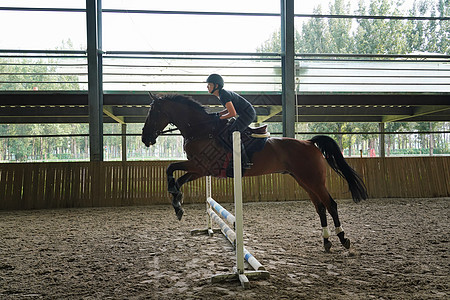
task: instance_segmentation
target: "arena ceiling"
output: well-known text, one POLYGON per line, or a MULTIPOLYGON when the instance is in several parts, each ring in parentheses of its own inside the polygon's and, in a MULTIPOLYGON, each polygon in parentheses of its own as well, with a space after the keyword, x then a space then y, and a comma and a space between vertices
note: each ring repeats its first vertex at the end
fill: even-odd
MULTIPOLYGON (((311 93, 297 95, 297 106, 296 121, 301 122, 391 122, 421 122, 450 121, 450 93, 411 93, 407 94, 373 93, 368 94, 354 93, 311 93)), ((88 108, 88 92, 0 92, 0 124, 35 123, 89 123, 88 108)), ((103 104, 104 118, 104 123, 144 123, 147 114, 150 100, 146 92, 109 92, 104 94, 103 104)), ((243 95, 256 107, 258 123, 282 122, 281 107, 281 94, 262 93, 258 94, 247 93, 243 95)), ((213 96, 206 94, 189 94, 211 111, 220 110, 219 102, 213 96)))

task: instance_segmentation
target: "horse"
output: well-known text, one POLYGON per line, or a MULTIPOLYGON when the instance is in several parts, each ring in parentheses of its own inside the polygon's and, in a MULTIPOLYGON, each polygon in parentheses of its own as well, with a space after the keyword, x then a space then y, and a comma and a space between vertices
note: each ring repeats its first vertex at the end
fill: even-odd
MULTIPOLYGON (((323 135, 319 135, 307 140, 300 140, 283 137, 272 137, 268 138, 261 151, 255 153, 252 159, 253 166, 244 172, 243 176, 257 176, 266 174, 277 173, 289 174, 308 194, 319 216, 322 228, 323 246, 328 253, 332 245, 329 239, 330 235, 327 223, 327 210, 333 220, 336 234, 342 244, 346 249, 350 249, 350 240, 346 238, 339 219, 337 204, 328 191, 325 185, 327 164, 348 183, 349 190, 355 203, 368 198, 367 189, 362 179, 346 162, 337 143, 330 137, 323 135)), ((149 93, 152 102, 142 132, 142 142, 148 147, 156 143, 157 137, 174 129, 163 131, 168 124, 174 125, 181 133, 184 139, 184 150, 187 156, 187 161, 171 163, 166 170, 168 186, 168 191, 172 196, 172 205, 179 221, 183 217, 184 210, 181 206, 183 195, 180 189, 186 183, 205 176, 223 177, 223 168, 229 158, 229 154, 218 137, 223 129, 227 127, 227 120, 220 120, 216 114, 207 112, 205 108, 191 97, 178 94, 155 96, 149 93), (173 174, 177 169, 187 172, 176 180, 173 174)))

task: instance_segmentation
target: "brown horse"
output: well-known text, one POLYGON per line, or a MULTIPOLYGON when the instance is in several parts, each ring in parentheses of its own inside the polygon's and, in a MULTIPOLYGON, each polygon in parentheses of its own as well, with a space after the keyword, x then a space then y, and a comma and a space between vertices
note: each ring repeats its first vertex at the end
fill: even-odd
MULTIPOLYGON (((316 136, 309 140, 303 141, 290 138, 269 138, 260 152, 255 153, 252 159, 253 165, 250 170, 245 170, 244 176, 255 176, 273 173, 282 173, 291 175, 306 191, 310 197, 320 218, 323 231, 324 246, 327 252, 331 247, 331 243, 328 239, 330 235, 328 230, 326 211, 331 215, 334 222, 336 232, 343 246, 348 249, 350 245, 349 239, 345 238, 338 215, 337 204, 330 195, 325 185, 326 179, 326 169, 327 161, 331 168, 347 181, 350 191, 355 202, 368 198, 366 188, 362 180, 350 166, 346 163, 338 146, 334 140, 326 136, 316 136)), ((174 125, 181 133, 184 138, 184 149, 187 155, 188 161, 172 163, 167 167, 168 190, 172 197, 172 204, 180 221, 184 211, 181 206, 182 200, 182 193, 180 189, 183 184, 201 177, 211 175, 216 177, 223 176, 223 169, 229 159, 229 155, 218 137, 228 121, 218 119, 217 114, 208 114, 203 106, 191 98, 181 95, 166 95, 160 98, 149 94, 153 101, 142 132, 142 141, 147 147, 156 143, 157 137, 168 131, 162 131, 169 123, 174 125), (174 175, 175 170, 181 170, 187 172, 175 181, 174 175)))

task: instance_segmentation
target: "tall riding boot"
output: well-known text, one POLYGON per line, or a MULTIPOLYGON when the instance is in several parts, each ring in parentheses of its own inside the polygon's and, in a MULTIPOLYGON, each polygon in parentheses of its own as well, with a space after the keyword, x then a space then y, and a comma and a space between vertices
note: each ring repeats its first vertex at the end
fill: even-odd
POLYGON ((252 164, 253 165, 248 157, 245 149, 244 144, 241 144, 241 160, 242 168, 243 170, 250 169, 251 169, 252 164))

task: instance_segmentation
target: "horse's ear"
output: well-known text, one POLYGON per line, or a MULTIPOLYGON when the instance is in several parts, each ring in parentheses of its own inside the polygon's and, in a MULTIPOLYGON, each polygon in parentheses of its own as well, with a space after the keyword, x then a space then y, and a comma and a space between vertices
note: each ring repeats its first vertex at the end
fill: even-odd
POLYGON ((152 101, 153 103, 153 101, 158 99, 158 98, 154 96, 151 92, 148 92, 149 96, 152 101))
POLYGON ((149 96, 152 101, 151 100, 151 104, 153 104, 157 101, 162 100, 162 98, 154 95, 150 92, 148 92, 149 96))

